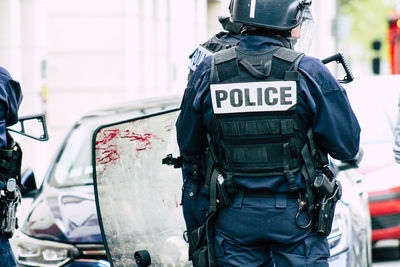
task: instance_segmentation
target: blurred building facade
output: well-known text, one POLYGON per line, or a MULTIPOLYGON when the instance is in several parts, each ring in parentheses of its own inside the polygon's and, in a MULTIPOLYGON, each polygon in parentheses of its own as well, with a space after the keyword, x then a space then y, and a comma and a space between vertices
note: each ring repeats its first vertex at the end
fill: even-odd
MULTIPOLYGON (((0 65, 6 67, 17 80, 21 82, 25 97, 21 110, 22 114, 46 112, 51 141, 47 144, 37 144, 23 139, 19 140, 25 147, 24 166, 34 166, 40 180, 48 164, 50 158, 75 120, 87 110, 92 108, 140 98, 184 93, 188 67, 188 56, 196 46, 221 29, 217 19, 217 15, 228 14, 229 0, 44 0, 0 0, 0 65)), ((313 11, 317 24, 317 29, 311 55, 323 58, 335 52, 335 35, 333 30, 336 16, 336 0, 313 1, 313 11)))

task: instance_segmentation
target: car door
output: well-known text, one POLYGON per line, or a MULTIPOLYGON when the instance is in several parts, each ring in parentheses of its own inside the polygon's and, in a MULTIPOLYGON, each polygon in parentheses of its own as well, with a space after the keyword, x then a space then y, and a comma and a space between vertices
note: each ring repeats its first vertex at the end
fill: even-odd
POLYGON ((175 123, 180 110, 176 108, 126 121, 105 125, 98 128, 93 135, 93 165, 95 196, 100 225, 107 254, 112 266, 135 266, 135 262, 141 262, 142 266, 146 266, 151 261, 152 266, 190 266, 187 256, 188 252, 188 246, 183 237, 185 226, 181 205, 182 170, 161 163, 168 153, 177 156, 179 152, 176 139, 175 123))

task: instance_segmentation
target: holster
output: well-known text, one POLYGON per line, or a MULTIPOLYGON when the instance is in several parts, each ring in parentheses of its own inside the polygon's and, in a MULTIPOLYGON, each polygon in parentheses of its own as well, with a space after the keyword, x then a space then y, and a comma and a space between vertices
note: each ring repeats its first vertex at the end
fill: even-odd
POLYGON ((216 194, 217 200, 216 199, 217 204, 217 209, 228 207, 231 205, 234 195, 234 188, 233 184, 232 179, 225 179, 223 174, 216 169, 215 172, 218 174, 214 174, 212 175, 217 175, 217 181, 216 190, 217 196, 216 194))
POLYGON ((212 214, 203 225, 191 232, 190 237, 190 241, 194 250, 192 258, 192 262, 194 267, 215 267, 216 265, 215 259, 214 240, 214 227, 213 229, 214 214, 212 214))
POLYGON ((9 133, 7 133, 7 142, 10 146, 4 149, 0 149, 0 179, 5 184, 3 189, 1 188, 2 193, 0 195, 0 236, 7 238, 11 238, 18 227, 18 222, 16 216, 17 209, 21 201, 21 196, 19 188, 21 185, 20 179, 21 173, 22 151, 18 143, 14 141, 9 133))
POLYGON ((340 182, 330 173, 323 172, 316 176, 313 186, 317 196, 315 208, 316 207, 314 226, 316 231, 324 235, 328 236, 331 231, 334 215, 336 203, 341 197, 342 192, 340 182))
POLYGON ((223 173, 217 165, 216 163, 216 159, 215 155, 213 155, 211 150, 208 147, 205 152, 205 156, 206 162, 204 163, 205 169, 205 186, 211 190, 215 189, 216 195, 216 206, 218 209, 230 206, 235 192, 233 181, 231 176, 223 173), (212 182, 216 186, 212 188, 212 182))
POLYGON ((316 231, 323 234, 327 236, 330 234, 333 220, 335 207, 337 200, 330 199, 328 200, 325 199, 323 200, 317 204, 317 217, 318 215, 316 222, 317 222, 316 227, 316 231))

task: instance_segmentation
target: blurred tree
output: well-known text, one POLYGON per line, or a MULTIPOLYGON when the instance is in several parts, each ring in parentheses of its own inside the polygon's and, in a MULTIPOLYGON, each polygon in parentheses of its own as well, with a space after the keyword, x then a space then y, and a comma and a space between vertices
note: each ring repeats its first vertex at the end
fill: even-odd
POLYGON ((369 50, 372 49, 371 45, 374 39, 385 39, 387 35, 389 14, 391 10, 393 10, 397 0, 392 0, 341 0, 341 13, 352 17, 352 37, 353 41, 361 42, 364 47, 369 50))
POLYGON ((387 49, 387 41, 388 21, 390 13, 399 2, 398 0, 340 0, 340 10, 341 14, 351 17, 352 24, 351 27, 351 37, 345 41, 359 43, 367 53, 365 59, 369 61, 374 54, 372 47, 372 42, 378 39, 382 41, 381 57, 386 61, 388 56, 387 49))

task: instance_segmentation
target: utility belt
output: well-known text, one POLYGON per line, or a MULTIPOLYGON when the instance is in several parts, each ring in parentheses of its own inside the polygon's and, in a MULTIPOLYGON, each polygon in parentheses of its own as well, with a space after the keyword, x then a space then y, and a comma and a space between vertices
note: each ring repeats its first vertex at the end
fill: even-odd
MULTIPOLYGON (((317 232, 326 235, 330 235, 336 203, 341 197, 342 191, 340 182, 335 177, 333 173, 328 166, 324 166, 321 170, 316 170, 312 185, 312 198, 314 201, 311 205, 307 202, 310 198, 306 191, 284 192, 286 198, 299 199, 299 209, 296 218, 296 224, 303 229, 313 226, 317 232), (297 222, 301 212, 306 212, 309 218, 309 223, 305 225, 301 225, 297 222)), ((215 168, 210 178, 210 184, 207 186, 210 191, 210 205, 209 214, 213 213, 222 208, 228 207, 231 205, 236 192, 232 179, 225 179, 223 174, 215 168)), ((276 198, 279 193, 270 191, 263 189, 244 190, 243 197, 276 198)))
POLYGON ((301 196, 301 192, 284 192, 280 193, 268 191, 264 189, 254 189, 250 190, 245 190, 243 194, 243 197, 252 198, 278 198, 276 197, 280 194, 285 195, 286 198, 291 199, 299 199, 301 196))

